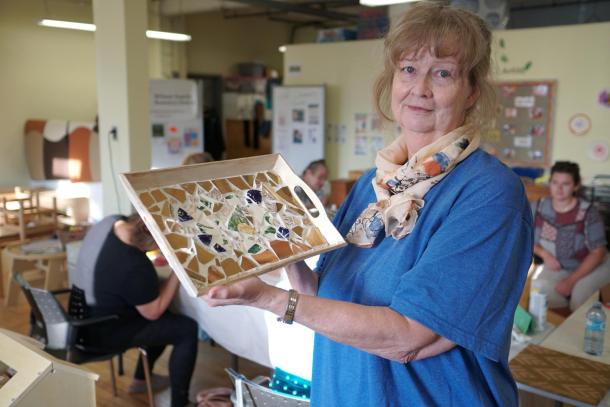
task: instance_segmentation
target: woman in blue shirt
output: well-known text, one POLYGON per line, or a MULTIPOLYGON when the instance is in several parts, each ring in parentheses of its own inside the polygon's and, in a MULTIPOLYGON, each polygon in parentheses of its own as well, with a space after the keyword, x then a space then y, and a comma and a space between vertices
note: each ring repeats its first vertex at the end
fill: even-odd
POLYGON ((385 40, 384 69, 376 83, 374 91, 379 112, 400 125, 402 135, 376 155, 376 169, 361 177, 333 221, 350 245, 322 256, 314 273, 302 262, 287 267, 294 290, 288 292, 252 279, 229 286, 213 287, 204 298, 210 305, 245 304, 274 312, 288 322, 294 320, 316 331, 311 403, 316 406, 518 405, 517 390, 507 363, 513 316, 532 256, 532 219, 521 182, 511 170, 478 148, 481 128, 488 123, 495 106, 489 78, 491 34, 483 21, 472 13, 433 3, 421 2, 411 7, 392 29, 385 40))

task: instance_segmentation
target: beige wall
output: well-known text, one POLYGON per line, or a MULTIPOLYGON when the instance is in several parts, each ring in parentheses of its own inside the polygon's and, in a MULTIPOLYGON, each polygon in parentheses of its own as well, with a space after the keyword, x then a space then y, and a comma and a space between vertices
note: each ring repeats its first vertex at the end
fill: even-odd
POLYGON ((261 62, 271 68, 282 71, 282 55, 277 48, 288 41, 290 32, 289 25, 285 23, 271 21, 261 17, 255 18, 224 19, 220 12, 208 12, 186 16, 186 28, 193 40, 187 45, 188 72, 193 73, 218 74, 227 75, 231 73, 236 63, 256 61, 261 62))
MULTIPOLYGON (((8 1, 2 0, 0 4, 0 75, 0 126, 2 130, 0 137, 0 185, 29 184, 29 176, 24 158, 23 127, 27 118, 50 118, 92 121, 96 113, 96 96, 94 38, 92 33, 39 27, 35 22, 45 16, 43 2, 35 0, 8 1)), ((81 9, 66 15, 65 19, 92 21, 90 11, 81 9)))
MULTIPOLYGON (((0 176, 0 186, 28 185, 30 180, 24 157, 23 126, 28 118, 57 119, 67 119, 81 121, 93 121, 97 112, 97 104, 95 68, 95 48, 94 33, 88 32, 40 27, 35 24, 42 18, 51 18, 74 21, 93 22, 91 5, 81 5, 71 2, 48 2, 48 11, 41 0, 22 0, 16 1, 0 0, 0 96, 0 176)), ((169 77, 172 70, 180 69, 180 61, 174 62, 168 55, 180 55, 180 46, 166 41, 148 40, 150 76, 154 78, 169 77)), ((149 10, 149 27, 157 27, 163 22, 154 14, 156 10, 149 10)))
MULTIPOLYGON (((585 181, 598 173, 610 173, 610 161, 602 162, 591 161, 588 156, 588 147, 595 140, 610 140, 610 109, 597 104, 597 93, 610 84, 610 53, 607 48, 610 35, 610 23, 584 25, 503 31, 495 33, 496 40, 503 37, 506 44, 505 52, 511 62, 507 64, 498 63, 498 70, 515 64, 521 66, 528 61, 532 61, 532 68, 525 73, 499 74, 495 76, 500 80, 519 80, 556 79, 558 84, 553 131, 552 160, 569 159, 578 162, 581 166, 585 181), (576 113, 586 113, 592 120, 592 129, 587 135, 579 137, 572 136, 568 128, 568 119, 576 113)), ((285 84, 299 85, 327 84, 327 124, 332 125, 346 125, 346 144, 327 143, 327 158, 331 165, 332 177, 345 177, 349 170, 372 167, 374 158, 373 152, 363 156, 354 156, 354 113, 373 113, 371 89, 374 78, 381 68, 382 40, 325 44, 306 44, 289 46, 285 55, 284 73, 291 64, 301 65, 302 73, 296 76, 285 75, 285 84)), ((386 142, 393 137, 394 129, 387 129, 386 142)))

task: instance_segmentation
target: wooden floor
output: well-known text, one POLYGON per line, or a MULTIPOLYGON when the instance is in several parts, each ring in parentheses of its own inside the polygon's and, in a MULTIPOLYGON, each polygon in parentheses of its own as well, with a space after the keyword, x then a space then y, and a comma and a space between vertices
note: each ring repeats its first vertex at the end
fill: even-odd
MULTIPOLYGON (((112 392, 109 362, 91 363, 81 366, 96 373, 100 376, 96 386, 97 406, 140 406, 144 407, 148 405, 146 394, 128 394, 127 390, 136 364, 138 354, 136 350, 131 350, 124 354, 125 375, 117 376, 118 397, 113 397, 112 392)), ((194 401, 197 392, 205 388, 216 387, 231 387, 231 383, 224 369, 231 366, 231 354, 219 346, 212 346, 207 342, 200 342, 198 355, 191 385, 190 398, 194 401)), ((0 327, 23 334, 28 334, 29 328, 29 307, 21 294, 18 305, 8 307, 4 306, 4 300, 0 298, 0 327)), ((259 375, 270 375, 270 369, 244 359, 239 359, 239 371, 250 378, 259 375)), ((154 373, 168 375, 167 369, 168 359, 172 348, 168 348, 155 364, 154 373)), ((156 407, 170 406, 169 388, 154 395, 156 407)), ((115 359, 115 369, 117 364, 115 359)))

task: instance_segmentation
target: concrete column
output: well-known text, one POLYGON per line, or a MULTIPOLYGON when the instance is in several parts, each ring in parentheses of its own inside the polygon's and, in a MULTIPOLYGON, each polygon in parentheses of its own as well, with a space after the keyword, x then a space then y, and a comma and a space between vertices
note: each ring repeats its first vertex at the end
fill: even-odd
POLYGON ((133 211, 119 178, 119 173, 149 169, 151 164, 151 142, 150 144, 148 45, 145 33, 147 26, 147 0, 93 0, 93 11, 95 25, 96 69, 99 121, 103 206, 102 211, 104 215, 116 213, 128 214, 133 211))

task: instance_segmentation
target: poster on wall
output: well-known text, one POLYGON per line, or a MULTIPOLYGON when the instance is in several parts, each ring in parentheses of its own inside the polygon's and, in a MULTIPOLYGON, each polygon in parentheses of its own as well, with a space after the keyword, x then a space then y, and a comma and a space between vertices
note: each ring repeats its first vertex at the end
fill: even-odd
POLYGON ((551 161, 550 152, 551 145, 554 98, 556 91, 556 81, 522 81, 498 82, 494 84, 497 96, 497 106, 494 126, 484 135, 482 142, 483 148, 503 161, 510 165, 540 167, 548 167, 551 161))
POLYGON ((281 154, 297 174, 301 174, 308 164, 312 161, 324 158, 325 152, 325 131, 326 127, 325 120, 325 86, 274 86, 273 91, 273 131, 272 152, 281 154))
POLYGON ((171 167, 180 165, 186 156, 193 153, 203 152, 204 137, 203 132, 202 101, 202 90, 195 81, 171 79, 172 80, 151 80, 149 84, 152 158, 151 163, 153 168, 171 167))

